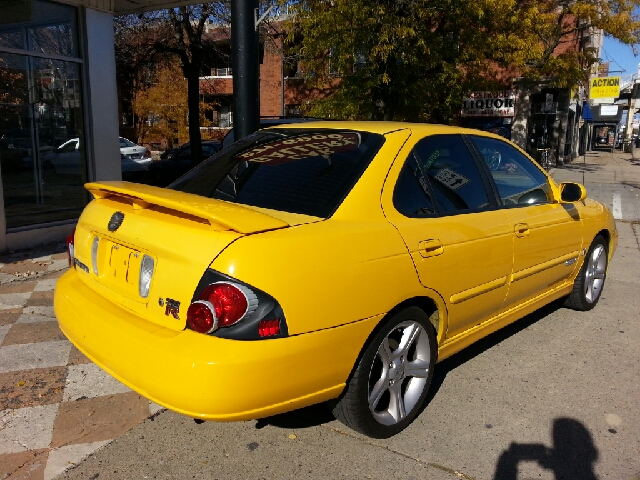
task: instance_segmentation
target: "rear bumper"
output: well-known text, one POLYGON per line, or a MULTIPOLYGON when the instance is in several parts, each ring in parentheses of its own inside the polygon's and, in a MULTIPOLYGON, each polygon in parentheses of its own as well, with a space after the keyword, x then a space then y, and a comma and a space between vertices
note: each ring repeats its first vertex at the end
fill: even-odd
POLYGON ((342 391, 359 353, 368 336, 380 319, 375 317, 339 327, 281 339, 250 341, 227 340, 195 333, 189 330, 174 331, 150 322, 106 300, 81 281, 73 269, 58 279, 54 300, 55 313, 63 332, 84 354, 110 374, 140 394, 165 407, 196 418, 223 421, 254 419, 288 411, 337 397, 342 391))

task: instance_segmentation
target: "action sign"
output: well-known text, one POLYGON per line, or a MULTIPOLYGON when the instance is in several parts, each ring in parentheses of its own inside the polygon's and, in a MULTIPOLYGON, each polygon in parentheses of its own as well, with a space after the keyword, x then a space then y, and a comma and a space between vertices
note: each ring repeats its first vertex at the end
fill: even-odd
POLYGON ((614 77, 606 77, 592 78, 590 81, 590 99, 611 98, 615 98, 619 97, 620 91, 620 79, 619 75, 614 77))

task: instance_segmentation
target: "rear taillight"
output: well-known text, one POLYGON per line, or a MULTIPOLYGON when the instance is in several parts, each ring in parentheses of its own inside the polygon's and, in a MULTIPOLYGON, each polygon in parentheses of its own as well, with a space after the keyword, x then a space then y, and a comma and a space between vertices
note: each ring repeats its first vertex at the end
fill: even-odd
POLYGON ((74 267, 74 243, 75 227, 73 231, 73 232, 66 237, 66 241, 68 258, 69 267, 72 268, 74 267))
POLYGON ((228 282, 219 282, 208 286, 199 294, 199 300, 212 304, 213 311, 218 328, 231 326, 239 322, 255 311, 258 304, 258 300, 255 294, 248 288, 242 285, 228 282))
POLYGON ((147 158, 151 157, 151 152, 148 150, 146 150, 144 154, 144 157, 147 158))
POLYGON ((261 337, 267 337, 276 335, 280 334, 280 319, 270 319, 268 320, 263 320, 259 323, 258 332, 261 337))
POLYGON ((196 301, 190 305, 187 311, 187 325, 193 330, 197 332, 206 334, 215 331, 218 325, 213 305, 209 302, 205 301, 196 301))
POLYGON ((211 269, 207 269, 197 286, 186 314, 186 320, 187 328, 199 333, 208 334, 219 338, 239 340, 254 340, 283 338, 289 336, 287 323, 283 310, 274 297, 255 287, 211 269))

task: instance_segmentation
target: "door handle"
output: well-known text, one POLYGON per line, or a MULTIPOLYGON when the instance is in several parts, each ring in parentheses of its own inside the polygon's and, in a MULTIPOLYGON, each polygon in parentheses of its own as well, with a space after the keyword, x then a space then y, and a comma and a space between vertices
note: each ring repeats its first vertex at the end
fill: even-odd
POLYGON ((437 239, 431 239, 427 240, 419 241, 418 248, 421 256, 424 258, 440 255, 444 253, 444 249, 443 245, 441 241, 437 239))
POLYGON ((524 223, 519 223, 514 226, 514 231, 516 236, 522 238, 527 236, 531 233, 530 232, 528 225, 524 223))

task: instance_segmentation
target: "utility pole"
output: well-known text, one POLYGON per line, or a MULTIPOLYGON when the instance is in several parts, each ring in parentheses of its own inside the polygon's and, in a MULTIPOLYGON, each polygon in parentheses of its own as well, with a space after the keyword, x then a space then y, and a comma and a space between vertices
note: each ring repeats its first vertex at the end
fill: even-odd
POLYGON ((233 115, 234 132, 235 141, 247 136, 259 129, 260 106, 259 89, 259 43, 258 28, 256 20, 256 15, 258 8, 258 0, 232 0, 231 5, 231 29, 232 51, 233 97, 234 110, 233 115))
POLYGON ((633 85, 631 93, 631 97, 629 102, 629 106, 626 123, 625 134, 623 148, 626 152, 626 146, 629 145, 629 152, 631 152, 633 147, 632 142, 632 125, 635 114, 637 107, 637 99, 640 94, 640 79, 636 79, 633 85))

